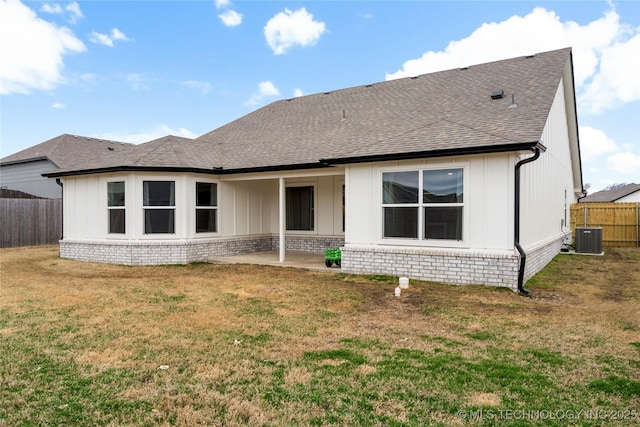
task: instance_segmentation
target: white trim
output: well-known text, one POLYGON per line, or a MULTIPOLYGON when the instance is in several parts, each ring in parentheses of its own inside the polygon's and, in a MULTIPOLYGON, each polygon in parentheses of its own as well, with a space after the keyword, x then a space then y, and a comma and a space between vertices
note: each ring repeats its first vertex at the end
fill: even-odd
POLYGON ((303 181, 299 182, 285 183, 285 230, 287 235, 317 235, 319 226, 318 221, 318 185, 317 181, 303 181), (295 187, 313 187, 313 230, 290 230, 286 229, 286 188, 292 188, 295 187))
POLYGON ((285 238, 286 228, 286 188, 285 181, 284 177, 280 177, 279 180, 279 261, 284 263, 285 259, 285 250, 286 242, 285 238))
POLYGON ((221 224, 220 221, 221 216, 220 213, 220 189, 219 180, 207 178, 202 179, 196 176, 191 179, 191 190, 193 198, 187 197, 188 203, 187 202, 188 208, 192 209, 192 214, 193 223, 188 221, 189 227, 186 234, 194 239, 199 239, 211 237, 216 237, 220 235, 221 224), (203 210, 210 210, 212 209, 216 211, 216 232, 197 232, 196 213, 198 209, 203 210), (197 204, 197 183, 216 184, 216 192, 217 198, 215 206, 203 206, 199 207, 197 204))
MULTIPOLYGON (((446 248, 469 248, 469 227, 470 221, 469 196, 467 192, 469 187, 470 161, 462 162, 431 163, 411 164, 406 164, 395 166, 378 167, 376 180, 377 192, 376 204, 379 208, 380 213, 377 217, 378 229, 375 241, 380 245, 446 248), (421 199, 423 182, 422 171, 437 170, 442 169, 463 169, 463 202, 452 204, 434 204, 434 206, 463 206, 462 240, 428 239, 423 239, 423 210, 425 206, 421 199), (382 177, 384 173, 395 172, 410 172, 419 171, 419 182, 418 203, 409 205, 418 209, 418 239, 388 238, 383 237, 383 199, 383 181, 382 177)), ((406 204, 389 204, 384 207, 407 206, 406 204)))

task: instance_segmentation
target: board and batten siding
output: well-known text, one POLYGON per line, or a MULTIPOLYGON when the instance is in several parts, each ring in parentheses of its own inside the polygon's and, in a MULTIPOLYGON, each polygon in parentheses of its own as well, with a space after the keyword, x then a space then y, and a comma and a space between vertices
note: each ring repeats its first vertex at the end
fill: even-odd
POLYGON ((35 161, 3 165, 0 165, 0 186, 5 187, 11 190, 17 190, 22 192, 40 197, 53 199, 62 197, 62 188, 57 184, 55 179, 46 178, 41 176, 42 173, 52 172, 58 169, 51 161, 44 159, 35 161))
POLYGON ((426 159, 419 161, 390 162, 349 166, 346 172, 347 191, 346 204, 346 228, 345 243, 356 245, 395 245, 448 248, 470 248, 477 250, 511 251, 513 247, 513 161, 508 155, 492 154, 488 155, 463 156, 452 158, 426 159), (444 167, 465 167, 464 181, 465 219, 463 225, 463 242, 454 242, 443 240, 434 240, 419 242, 409 239, 404 242, 382 238, 382 172, 389 170, 415 170, 444 167))
POLYGON ((581 184, 574 182, 574 176, 572 167, 568 129, 565 96, 561 82, 550 110, 542 136, 542 144, 547 148, 537 160, 522 167, 521 172, 521 243, 525 249, 529 246, 542 244, 547 241, 564 237, 564 233, 570 233, 569 220, 570 205, 578 199, 573 189, 581 184))
MULTIPOLYGON (((226 181, 213 175, 155 173, 157 174, 128 173, 124 174, 103 174, 69 177, 64 179, 65 238, 71 240, 172 240, 185 239, 192 240, 230 237, 272 235, 278 233, 278 180, 262 178, 226 181), (160 180, 175 181, 175 233, 170 235, 144 235, 142 182, 147 180, 160 180), (195 185, 197 181, 218 183, 218 233, 195 233, 195 185), (107 183, 111 181, 124 181, 126 190, 126 234, 108 234, 107 183)), ((288 235, 342 236, 342 184, 345 180, 341 175, 287 178, 286 184, 307 184, 315 186, 316 210, 315 230, 308 232, 287 232, 288 235)))

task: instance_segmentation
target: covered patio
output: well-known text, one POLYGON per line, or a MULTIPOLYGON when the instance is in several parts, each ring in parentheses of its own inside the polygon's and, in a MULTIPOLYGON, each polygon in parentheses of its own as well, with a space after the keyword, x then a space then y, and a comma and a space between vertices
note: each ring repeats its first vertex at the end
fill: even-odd
POLYGON ((287 251, 285 261, 280 261, 279 251, 269 251, 267 252, 259 252, 216 258, 209 260, 213 263, 230 264, 246 264, 267 265, 271 266, 300 268, 309 270, 338 273, 342 270, 334 264, 331 268, 326 267, 324 254, 293 252, 287 251))

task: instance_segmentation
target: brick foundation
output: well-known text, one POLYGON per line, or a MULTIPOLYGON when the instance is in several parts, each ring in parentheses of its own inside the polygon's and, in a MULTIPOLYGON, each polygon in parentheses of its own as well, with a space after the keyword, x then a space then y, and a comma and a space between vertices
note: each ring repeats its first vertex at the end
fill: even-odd
MULTIPOLYGON (((220 257, 250 253, 271 251, 279 249, 279 237, 271 235, 214 239, 203 241, 80 241, 64 240, 60 241, 60 257, 85 261, 133 265, 186 264, 191 262, 206 261, 220 257)), ((344 238, 331 236, 287 236, 285 242, 286 251, 314 253, 323 253, 326 248, 338 248, 344 244, 344 238)))
POLYGON ((478 284, 505 287, 517 289, 517 282, 519 257, 511 253, 495 253, 426 248, 343 247, 341 268, 346 273, 387 275, 461 285, 478 284))

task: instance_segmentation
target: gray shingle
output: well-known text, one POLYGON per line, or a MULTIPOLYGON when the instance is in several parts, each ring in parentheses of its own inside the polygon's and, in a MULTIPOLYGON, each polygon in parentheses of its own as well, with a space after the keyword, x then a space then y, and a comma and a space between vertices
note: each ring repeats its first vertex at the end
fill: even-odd
POLYGON ((217 168, 233 171, 267 168, 285 169, 320 164, 321 159, 349 159, 402 154, 423 156, 448 150, 470 150, 476 148, 510 147, 539 141, 553 101, 565 69, 571 66, 571 48, 559 50, 423 75, 277 101, 203 135, 194 140, 169 136, 137 146, 131 151, 123 150, 116 155, 90 159, 66 169, 72 171, 117 168, 166 168, 211 170, 217 168), (491 99, 491 92, 503 89, 505 96, 500 99, 491 99), (518 108, 509 108, 513 95, 518 108))
POLYGON ((590 195, 580 200, 581 203, 608 202, 613 202, 636 192, 640 191, 640 184, 630 183, 620 188, 613 190, 603 190, 590 195))

